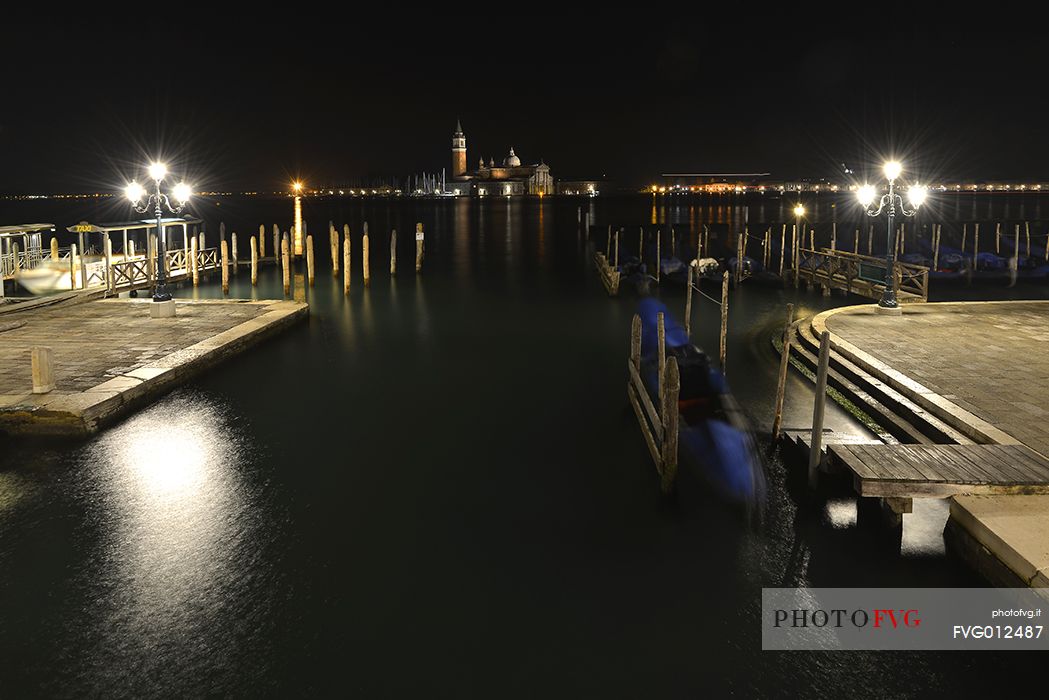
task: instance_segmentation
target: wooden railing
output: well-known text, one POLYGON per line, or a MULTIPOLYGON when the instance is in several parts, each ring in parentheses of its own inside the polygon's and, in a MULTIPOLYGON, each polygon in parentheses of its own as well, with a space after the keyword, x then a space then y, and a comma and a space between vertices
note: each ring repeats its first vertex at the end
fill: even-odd
POLYGON ((616 268, 610 265, 605 255, 601 251, 594 254, 595 265, 599 273, 602 282, 609 296, 617 296, 620 283, 620 271, 616 268))
POLYGON ((148 285, 150 281, 148 261, 144 257, 130 259, 115 263, 111 266, 113 282, 112 287, 117 288, 124 286, 135 287, 148 285))
MULTIPOLYGON (((801 279, 873 298, 880 298, 883 292, 886 267, 885 259, 853 253, 826 249, 816 250, 801 248, 799 252, 797 272, 801 279)), ((895 261, 893 271, 894 285, 901 302, 928 301, 928 267, 895 261)))
POLYGON ((208 248, 197 251, 197 263, 198 269, 210 269, 219 267, 219 253, 218 248, 208 248))
POLYGON ((22 270, 32 269, 39 266, 43 259, 42 251, 38 248, 32 248, 26 251, 19 250, 16 254, 13 250, 8 253, 0 254, 0 276, 5 277, 12 277, 17 269, 22 270))

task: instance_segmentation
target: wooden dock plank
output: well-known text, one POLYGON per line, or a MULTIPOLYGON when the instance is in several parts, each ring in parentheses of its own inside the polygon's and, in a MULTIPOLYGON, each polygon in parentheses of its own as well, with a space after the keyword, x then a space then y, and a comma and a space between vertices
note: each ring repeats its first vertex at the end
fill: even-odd
POLYGON ((1049 461, 1022 445, 835 445, 828 448, 839 463, 853 473, 857 491, 864 496, 897 497, 928 497, 941 498, 958 494, 1031 493, 1049 493, 1049 461))
POLYGON ((867 466, 862 459, 853 449, 857 445, 828 445, 828 452, 833 455, 837 461, 851 469, 854 473, 863 478, 875 479, 878 476, 876 472, 867 466))
POLYGON ((930 450, 920 455, 920 459, 937 462, 945 475, 949 476, 948 481, 959 483, 969 483, 976 484, 993 483, 996 478, 994 473, 979 469, 975 469, 971 464, 957 460, 950 450, 930 450))
MULTIPOLYGON (((970 464, 996 475, 999 481, 1007 481, 1011 483, 1029 483, 1032 477, 1024 471, 1001 459, 997 452, 992 449, 972 450, 964 450, 960 449, 951 451, 953 455, 960 461, 964 460, 970 464)), ((971 446, 975 447, 989 447, 987 446, 971 446)))
POLYGON ((888 454, 892 457, 907 463, 924 476, 927 481, 934 482, 945 482, 950 480, 945 474, 948 470, 944 470, 940 465, 926 460, 920 445, 908 445, 902 445, 902 449, 888 454))
POLYGON ((1002 475, 992 468, 986 468, 981 464, 969 461, 962 458, 951 450, 941 450, 934 457, 942 460, 950 464, 963 473, 971 474, 975 483, 993 483, 1002 475))
POLYGON ((1049 478, 1049 462, 1025 445, 991 445, 1007 460, 1015 460, 1014 464, 1021 465, 1034 478, 1040 479, 1049 478))
POLYGON ((876 471, 880 468, 890 477, 897 480, 916 481, 929 481, 919 471, 910 464, 896 456, 896 450, 881 450, 877 448, 862 445, 859 449, 866 458, 865 462, 876 471))

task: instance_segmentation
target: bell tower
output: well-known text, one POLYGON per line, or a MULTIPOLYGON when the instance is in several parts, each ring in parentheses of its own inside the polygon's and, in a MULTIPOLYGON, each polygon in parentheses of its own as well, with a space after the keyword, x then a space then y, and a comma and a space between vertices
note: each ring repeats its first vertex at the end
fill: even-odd
POLYGON ((452 176, 455 180, 465 175, 467 169, 466 152, 466 140, 461 126, 461 122, 457 119, 457 127, 452 139, 452 176))

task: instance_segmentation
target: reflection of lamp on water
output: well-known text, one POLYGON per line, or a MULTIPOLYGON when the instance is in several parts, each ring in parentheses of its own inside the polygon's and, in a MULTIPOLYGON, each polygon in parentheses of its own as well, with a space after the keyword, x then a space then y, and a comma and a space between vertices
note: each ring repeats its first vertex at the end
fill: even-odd
POLYGON ((793 209, 796 218, 795 231, 795 246, 792 252, 793 265, 797 267, 797 251, 802 245, 803 237, 803 231, 801 225, 801 218, 805 215, 806 211, 802 204, 798 203, 793 209))
POLYGON ((208 451, 201 437, 183 427, 167 424, 162 431, 142 431, 131 434, 131 462, 140 481, 152 496, 167 500, 175 497, 192 497, 205 481, 208 451))
POLYGON ((175 202, 173 206, 167 195, 161 191, 161 184, 167 175, 167 168, 163 163, 155 162, 148 167, 148 173, 154 184, 153 191, 149 192, 135 181, 130 182, 125 189, 125 194, 137 212, 146 213, 152 210, 156 218, 159 249, 157 258, 159 262, 156 273, 156 285, 153 297, 153 302, 172 302, 172 295, 167 291, 166 258, 166 239, 162 226, 162 217, 164 208, 177 215, 182 211, 192 195, 192 188, 183 181, 172 188, 171 195, 175 202), (141 201, 146 197, 145 203, 141 201))
POLYGON ((292 188, 295 194, 294 207, 293 254, 301 257, 303 253, 302 219, 301 208, 301 195, 303 188, 303 183, 300 181, 296 181, 292 184, 292 188))
POLYGON ((874 204, 877 197, 877 189, 869 184, 865 184, 857 190, 857 198, 867 215, 873 217, 878 217, 887 205, 887 241, 886 245, 884 290, 882 298, 878 303, 878 310, 890 313, 899 313, 898 301, 896 297, 894 279, 894 220, 898 204, 900 212, 905 216, 913 216, 924 202, 927 195, 927 188, 921 185, 913 185, 908 190, 908 199, 912 207, 909 211, 904 204, 903 198, 895 191, 895 181, 902 172, 902 166, 897 160, 884 163, 883 170, 888 182, 888 193, 881 197, 875 209, 874 204))

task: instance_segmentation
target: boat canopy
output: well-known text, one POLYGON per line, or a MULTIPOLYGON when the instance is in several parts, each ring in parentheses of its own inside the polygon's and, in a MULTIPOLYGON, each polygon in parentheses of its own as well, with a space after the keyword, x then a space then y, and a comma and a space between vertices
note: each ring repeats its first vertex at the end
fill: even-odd
POLYGON ((11 236, 23 236, 29 234, 55 230, 55 225, 50 223, 32 223, 30 224, 22 224, 6 226, 0 226, 0 237, 11 236))
MULTIPOLYGON (((130 231, 156 228, 156 218, 117 222, 112 222, 95 224, 83 221, 67 228, 70 233, 104 233, 116 231, 130 231)), ((191 225, 202 223, 202 219, 191 217, 170 217, 161 219, 162 225, 166 228, 170 226, 191 225)))

